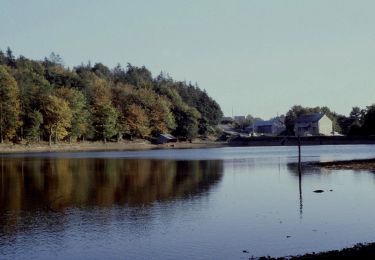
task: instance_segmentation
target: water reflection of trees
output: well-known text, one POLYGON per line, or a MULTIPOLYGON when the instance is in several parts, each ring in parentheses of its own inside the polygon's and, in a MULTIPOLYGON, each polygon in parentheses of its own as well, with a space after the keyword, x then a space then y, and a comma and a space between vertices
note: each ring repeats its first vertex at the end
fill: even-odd
POLYGON ((40 210, 62 211, 68 207, 83 207, 87 206, 108 207, 115 205, 137 206, 150 204, 156 201, 162 201, 201 195, 221 179, 223 168, 222 161, 173 161, 149 160, 90 159, 11 158, 1 158, 0 193, 0 213, 21 211, 40 210))

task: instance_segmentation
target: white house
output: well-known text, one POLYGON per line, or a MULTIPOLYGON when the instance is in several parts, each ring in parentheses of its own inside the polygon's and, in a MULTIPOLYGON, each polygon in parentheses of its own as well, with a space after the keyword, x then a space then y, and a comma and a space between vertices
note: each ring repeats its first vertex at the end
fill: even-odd
POLYGON ((333 133, 333 127, 332 120, 328 118, 325 114, 315 113, 316 114, 311 114, 298 117, 295 124, 294 129, 296 137, 297 136, 322 135, 332 135, 333 133))

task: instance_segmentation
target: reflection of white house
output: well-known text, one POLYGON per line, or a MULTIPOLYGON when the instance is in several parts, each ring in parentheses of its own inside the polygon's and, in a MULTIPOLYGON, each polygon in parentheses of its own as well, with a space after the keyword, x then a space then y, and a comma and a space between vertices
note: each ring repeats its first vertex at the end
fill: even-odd
POLYGON ((296 136, 319 135, 332 135, 333 129, 333 125, 331 120, 324 114, 321 114, 317 113, 315 114, 311 114, 298 117, 295 124, 294 128, 295 134, 296 136))
POLYGON ((284 131, 285 129, 284 118, 282 117, 277 117, 266 121, 260 120, 256 121, 253 125, 246 128, 246 131, 251 134, 256 134, 273 135, 277 135, 284 131))

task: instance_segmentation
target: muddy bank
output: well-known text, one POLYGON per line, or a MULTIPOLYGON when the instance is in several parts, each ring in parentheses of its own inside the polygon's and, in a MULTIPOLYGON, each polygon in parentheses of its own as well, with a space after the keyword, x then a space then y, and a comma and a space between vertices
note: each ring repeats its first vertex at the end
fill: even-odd
POLYGON ((141 140, 133 141, 109 142, 105 143, 101 142, 88 142, 68 143, 60 142, 62 143, 52 144, 50 147, 47 142, 43 142, 34 144, 0 144, 0 153, 9 153, 44 152, 62 152, 95 151, 121 151, 119 150, 127 151, 159 149, 183 149, 206 148, 213 148, 226 146, 227 144, 223 142, 219 142, 200 140, 193 141, 192 143, 188 142, 182 142, 162 144, 162 145, 153 144, 147 141, 141 140))
POLYGON ((275 259, 279 260, 288 259, 297 260, 320 259, 375 259, 375 243, 370 243, 368 244, 358 244, 354 246, 349 248, 345 248, 341 250, 334 250, 325 252, 317 253, 310 253, 303 255, 295 256, 291 256, 276 258, 269 257, 251 258, 248 259, 257 259, 261 260, 266 259, 275 259))
POLYGON ((351 160, 339 161, 325 162, 321 162, 311 163, 310 165, 322 167, 327 169, 340 170, 344 169, 353 170, 370 170, 375 171, 375 159, 361 159, 359 160, 351 160))

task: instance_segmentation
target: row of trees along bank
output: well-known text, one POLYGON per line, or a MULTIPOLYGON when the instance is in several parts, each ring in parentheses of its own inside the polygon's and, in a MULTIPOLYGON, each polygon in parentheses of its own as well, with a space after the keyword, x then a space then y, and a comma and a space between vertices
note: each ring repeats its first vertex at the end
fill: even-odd
POLYGON ((15 58, 9 47, 5 53, 0 50, 0 134, 1 142, 7 141, 14 142, 25 140, 30 142, 67 140, 72 141, 88 139, 105 141, 137 138, 149 138, 165 132, 171 133, 178 137, 192 139, 198 135, 205 136, 215 132, 215 128, 222 116, 222 112, 218 103, 196 85, 173 80, 170 76, 162 73, 154 79, 147 68, 128 65, 125 69, 118 65, 114 68, 110 69, 101 63, 81 65, 71 69, 64 67, 61 57, 53 53, 42 61, 31 60, 22 56, 15 58))

